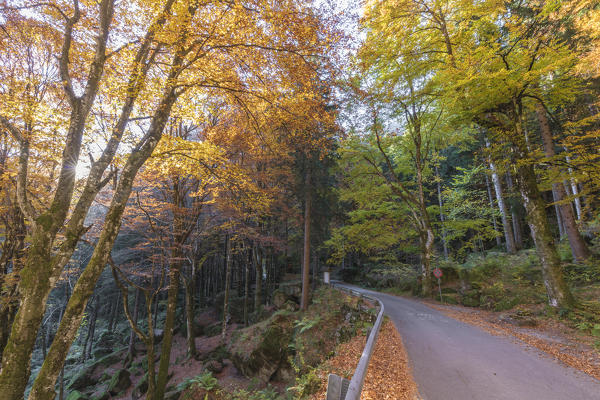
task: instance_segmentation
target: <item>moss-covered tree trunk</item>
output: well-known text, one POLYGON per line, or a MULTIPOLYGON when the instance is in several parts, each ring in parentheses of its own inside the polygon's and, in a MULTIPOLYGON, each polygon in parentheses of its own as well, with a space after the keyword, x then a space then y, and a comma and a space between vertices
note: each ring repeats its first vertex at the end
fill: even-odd
MULTIPOLYGON (((76 336, 88 300, 93 293, 96 284, 107 263, 122 222, 122 216, 131 192, 134 179, 139 169, 152 153, 159 140, 169 116, 171 109, 177 98, 173 87, 165 89, 165 94, 151 122, 148 132, 148 139, 133 153, 129 157, 117 185, 114 196, 106 216, 104 225, 93 253, 88 264, 77 281, 56 335, 29 395, 29 400, 53 400, 53 389, 59 372, 63 365, 69 349, 76 336)), ((172 75, 177 75, 177 61, 171 71, 172 75)), ((43 306, 45 298, 39 304, 43 314, 43 306)), ((49 283, 50 279, 41 281, 49 283)), ((33 344, 36 339, 33 335, 33 344)))
POLYGON ((177 300, 179 291, 179 275, 181 267, 181 254, 174 254, 174 260, 169 269, 169 282, 167 300, 167 307, 163 333, 163 337, 161 349, 161 355, 160 359, 156 385, 156 399, 162 400, 164 397, 168 376, 170 361, 177 304, 177 300))
POLYGON ((574 299, 565 279, 560 259, 549 224, 546 212, 546 204, 542 197, 538 187, 534 167, 530 159, 524 137, 524 133, 521 126, 521 117, 517 114, 515 121, 515 134, 512 138, 512 148, 517 158, 517 181, 526 211, 528 222, 538 255, 541 263, 543 279, 548 298, 549 306, 568 308, 574 306, 574 299))
MULTIPOLYGON (((552 182, 552 188, 557 208, 558 217, 568 238, 574 260, 578 262, 586 261, 591 255, 590 251, 578 229, 574 213, 570 202, 566 201, 567 196, 564 185, 560 182, 552 182)), ((556 155, 551 128, 544 107, 538 103, 536 108, 536 112, 540 125, 540 129, 545 155, 549 160, 553 160, 556 155)), ((557 168, 552 168, 553 175, 559 175, 557 168)))

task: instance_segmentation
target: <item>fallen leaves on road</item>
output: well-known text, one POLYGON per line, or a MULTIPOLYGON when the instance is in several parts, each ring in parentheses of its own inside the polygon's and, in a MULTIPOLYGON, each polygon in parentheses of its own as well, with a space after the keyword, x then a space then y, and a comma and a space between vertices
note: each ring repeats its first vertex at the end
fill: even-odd
MULTIPOLYGON (((364 400, 414 400, 419 398, 416 385, 413 379, 401 338, 394 325, 387 319, 381 328, 373 355, 370 361, 361 397, 364 400)), ((348 379, 352 377, 366 343, 366 337, 360 335, 341 345, 336 350, 336 354, 319 368, 319 375, 322 381, 321 389, 309 399, 313 400, 323 400, 326 396, 328 374, 333 373, 348 379)))
POLYGON ((600 380, 600 359, 596 352, 583 350, 578 344, 566 342, 554 342, 544 338, 537 336, 533 333, 525 333, 523 329, 519 329, 512 325, 504 323, 488 321, 479 314, 482 312, 474 312, 470 309, 466 310, 461 310, 454 306, 444 306, 437 304, 432 304, 428 302, 427 305, 442 312, 450 317, 469 324, 477 326, 491 334, 498 336, 512 336, 527 344, 540 350, 552 356, 565 364, 588 374, 600 380))

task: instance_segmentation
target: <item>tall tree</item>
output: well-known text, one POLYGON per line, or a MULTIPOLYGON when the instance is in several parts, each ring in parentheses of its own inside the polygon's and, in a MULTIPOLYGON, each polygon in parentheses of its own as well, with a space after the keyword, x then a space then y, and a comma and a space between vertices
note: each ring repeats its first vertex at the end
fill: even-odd
MULTIPOLYGON (((170 0, 158 4, 142 2, 136 5, 144 17, 134 21, 127 17, 132 5, 106 0, 91 5, 74 0, 68 4, 62 2, 37 4, 15 0, 2 10, 9 25, 27 15, 46 26, 58 43, 49 62, 56 66, 57 76, 53 83, 62 90, 45 98, 48 104, 43 110, 67 110, 55 124, 44 125, 45 113, 28 120, 20 111, 27 102, 25 96, 16 97, 12 91, 2 96, 2 115, 0 122, 18 144, 20 151, 16 193, 19 206, 28 222, 30 242, 26 250, 19 288, 21 303, 3 356, 0 389, 8 399, 22 398, 29 376, 29 362, 48 296, 82 236, 86 233, 85 218, 98 192, 116 176, 116 187, 90 261, 75 286, 54 341, 30 393, 32 399, 50 398, 68 350, 76 334, 88 300, 107 261, 121 224, 121 219, 137 172, 154 150, 179 98, 188 95, 187 106, 177 111, 180 117, 191 115, 197 103, 191 99, 221 97, 243 110, 244 104, 258 99, 279 106, 287 83, 271 78, 284 76, 298 83, 297 97, 307 96, 315 88, 310 83, 315 73, 308 56, 322 54, 330 42, 329 31, 316 12, 299 1, 286 3, 285 9, 259 0, 251 7, 219 3, 216 9, 212 3, 170 0), (48 136, 55 138, 59 147, 58 180, 50 183, 51 201, 47 204, 31 196, 34 185, 29 174, 34 158, 30 149, 48 136), (83 139, 98 134, 106 144, 100 152, 92 152, 87 170, 77 167, 86 143, 83 139), (81 190, 76 192, 77 170, 85 175, 81 190), (90 122, 91 111, 103 118, 100 124, 90 122), (111 116, 104 104, 114 105, 120 112, 111 116), (132 122, 136 116, 144 122, 137 126, 132 122), (124 137, 131 146, 120 146, 124 137), (63 33, 57 34, 51 27, 58 27, 63 33), (264 29, 266 20, 272 29, 264 29)), ((5 40, 17 42, 23 38, 15 35, 5 40)))

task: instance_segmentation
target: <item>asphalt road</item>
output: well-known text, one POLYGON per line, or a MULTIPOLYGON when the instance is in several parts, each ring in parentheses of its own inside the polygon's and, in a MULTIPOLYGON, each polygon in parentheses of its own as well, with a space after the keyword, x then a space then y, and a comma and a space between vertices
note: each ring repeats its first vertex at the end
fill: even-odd
POLYGON ((478 328, 453 319, 417 301, 383 294, 351 286, 356 290, 371 294, 383 302, 386 313, 393 322, 401 335, 411 363, 413 373, 422 400, 600 400, 600 381, 572 368, 565 366, 534 349, 529 348, 524 344, 515 343, 508 338, 493 336, 478 328))

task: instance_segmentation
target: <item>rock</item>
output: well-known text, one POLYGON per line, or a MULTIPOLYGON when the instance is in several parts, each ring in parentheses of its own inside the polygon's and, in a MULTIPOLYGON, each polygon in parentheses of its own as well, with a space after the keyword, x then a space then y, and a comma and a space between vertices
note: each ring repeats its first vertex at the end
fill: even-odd
POLYGON ((67 400, 86 400, 90 399, 84 394, 76 390, 71 392, 70 392, 66 399, 67 400))
POLYGON ((292 297, 297 298, 299 299, 301 295, 302 289, 302 284, 300 280, 296 280, 298 281, 287 281, 279 285, 279 290, 283 291, 286 295, 292 297))
POLYGON ((209 361, 204 365, 205 369, 215 374, 222 372, 224 367, 223 363, 217 360, 214 359, 209 361))
POLYGON ((148 388, 148 378, 147 373, 137 384, 134 389, 132 393, 132 400, 136 400, 142 397, 147 392, 148 388))
POLYGON ((75 391, 82 390, 89 388, 97 384, 98 381, 93 377, 93 366, 91 367, 85 368, 79 371, 70 381, 67 386, 67 390, 71 391, 75 391))
POLYGON ((105 387, 103 390, 100 390, 93 393, 90 399, 91 400, 109 400, 111 396, 110 395, 108 391, 107 391, 105 387))
POLYGON ((108 392, 113 396, 128 388, 131 385, 130 372, 124 369, 121 369, 115 373, 111 379, 108 386, 108 392))
MULTIPOLYGON (((164 400, 179 400, 179 399, 181 396, 181 391, 171 391, 164 394, 164 400)), ((198 397, 201 398, 203 397, 198 397)))
POLYGON ((298 310, 299 309, 299 305, 295 302, 292 300, 287 300, 283 306, 283 309, 289 311, 293 312, 298 310))
POLYGON ((293 316, 286 312, 278 312, 265 321, 240 331, 237 339, 230 347, 233 363, 242 374, 250 378, 255 378, 264 383, 268 382, 276 371, 283 365, 287 365, 287 360, 289 355, 289 345, 292 340, 293 332, 293 316))
POLYGON ((273 291, 272 298, 272 302, 274 306, 278 309, 282 309, 289 298, 287 294, 282 290, 278 290, 273 291))
POLYGON ((93 363, 92 366, 94 368, 94 372, 98 367, 107 367, 121 361, 123 357, 123 350, 118 350, 120 351, 112 352, 109 354, 102 357, 93 363))

